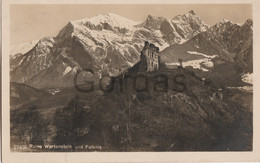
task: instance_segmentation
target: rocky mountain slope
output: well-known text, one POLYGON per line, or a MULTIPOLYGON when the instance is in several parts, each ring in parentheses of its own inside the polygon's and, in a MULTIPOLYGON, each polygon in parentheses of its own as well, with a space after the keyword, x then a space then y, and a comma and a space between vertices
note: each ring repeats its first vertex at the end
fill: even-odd
POLYGON ((194 12, 190 10, 189 14, 179 15, 170 20, 160 17, 148 16, 144 22, 135 22, 126 18, 113 14, 100 15, 90 18, 73 21, 70 21, 59 33, 55 38, 43 38, 29 51, 22 55, 18 55, 11 60, 11 81, 22 83, 38 88, 65 87, 73 85, 73 78, 77 70, 92 69, 95 73, 97 80, 100 76, 108 74, 112 76, 115 76, 137 62, 139 58, 139 54, 145 40, 148 40, 160 47, 161 50, 172 44, 182 43, 188 40, 197 34, 208 29, 208 26, 204 24, 194 12))
MULTIPOLYGON (((216 55, 225 61, 231 62, 235 62, 246 70, 252 73, 252 64, 253 66, 252 58, 253 54, 252 53, 252 36, 253 38, 252 20, 247 20, 242 26, 231 22, 227 20, 221 20, 220 22, 213 26, 209 28, 206 32, 202 32, 197 35, 188 41, 182 44, 176 44, 164 49, 161 53, 162 58, 164 62, 168 63, 177 62, 179 58, 185 60, 183 61, 193 60, 191 54, 203 55, 204 54, 210 56, 216 55)), ((204 58, 208 58, 205 55, 204 58)))
POLYGON ((206 31, 198 34, 186 42, 182 44, 178 44, 172 45, 164 49, 161 53, 161 59, 165 62, 168 67, 173 67, 179 65, 179 61, 181 58, 183 66, 187 68, 191 68, 199 75, 203 78, 207 78, 214 82, 217 85, 222 87, 243 85, 241 80, 244 74, 251 73, 253 72, 253 50, 252 52, 253 38, 252 40, 253 35, 252 20, 249 19, 242 25, 237 24, 227 20, 222 20, 218 23, 210 28, 206 31))

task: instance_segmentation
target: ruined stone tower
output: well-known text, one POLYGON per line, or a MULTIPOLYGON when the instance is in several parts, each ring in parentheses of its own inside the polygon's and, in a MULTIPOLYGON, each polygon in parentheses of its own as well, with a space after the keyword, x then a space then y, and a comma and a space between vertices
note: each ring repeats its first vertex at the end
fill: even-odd
POLYGON ((144 67, 145 71, 149 72, 150 71, 154 71, 159 69, 159 60, 160 62, 159 53, 159 48, 157 47, 153 44, 151 44, 147 41, 145 41, 145 45, 142 51, 141 50, 141 55, 140 57, 141 63, 144 67))

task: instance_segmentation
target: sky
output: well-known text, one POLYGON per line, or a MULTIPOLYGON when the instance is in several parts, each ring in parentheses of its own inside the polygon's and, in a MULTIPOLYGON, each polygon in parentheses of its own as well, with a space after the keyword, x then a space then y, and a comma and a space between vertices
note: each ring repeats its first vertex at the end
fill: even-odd
POLYGON ((73 5, 69 4, 64 5, 58 4, 54 4, 46 5, 42 4, 34 5, 27 5, 29 4, 10 5, 10 44, 12 45, 27 42, 45 37, 55 37, 61 29, 71 20, 75 20, 85 18, 89 18, 100 14, 113 13, 137 21, 144 21, 148 15, 161 16, 170 19, 177 15, 181 15, 193 10, 207 25, 214 25, 222 19, 227 19, 233 22, 243 24, 247 19, 252 18, 252 6, 249 4, 197 4, 193 5, 181 4, 120 4, 98 4, 94 5, 84 4, 73 5))

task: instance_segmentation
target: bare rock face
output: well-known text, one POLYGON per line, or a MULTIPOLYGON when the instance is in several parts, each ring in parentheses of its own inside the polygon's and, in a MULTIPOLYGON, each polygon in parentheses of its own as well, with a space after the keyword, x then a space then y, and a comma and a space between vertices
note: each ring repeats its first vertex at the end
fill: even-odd
POLYGON ((150 30, 159 30, 163 21, 168 20, 162 17, 157 17, 149 15, 148 16, 146 20, 143 24, 143 27, 150 30))
POLYGON ((240 40, 239 42, 240 46, 240 50, 238 54, 236 55, 235 59, 238 64, 242 67, 246 69, 246 71, 251 72, 253 72, 253 21, 249 19, 244 23, 239 32, 240 34, 239 38, 240 40))
POLYGON ((178 43, 182 43, 197 35, 197 34, 207 30, 209 26, 207 25, 203 22, 201 20, 195 13, 192 9, 189 13, 182 15, 175 16, 174 18, 170 20, 166 20, 162 22, 161 27, 160 29, 163 35, 165 40, 171 45, 178 43))
POLYGON ((179 15, 173 18, 171 21, 177 33, 185 40, 190 38, 203 31, 206 31, 208 27, 208 25, 204 24, 200 19, 195 13, 192 9, 189 13, 183 15, 179 15))
POLYGON ((253 34, 252 21, 248 20, 242 25, 237 24, 232 22, 228 20, 221 20, 220 22, 211 27, 206 31, 198 34, 190 39, 186 42, 182 44, 175 44, 165 49, 161 52, 161 58, 166 62, 172 63, 177 61, 178 58, 182 58, 186 61, 193 60, 197 58, 189 53, 198 54, 205 54, 211 56, 217 55, 219 59, 236 65, 241 68, 240 73, 248 72, 252 73, 253 60, 252 58, 253 54, 252 50, 253 40, 253 34))
POLYGON ((11 81, 21 82, 22 83, 29 79, 35 75, 36 75, 41 71, 47 68, 52 65, 52 60, 53 56, 51 55, 53 51, 54 47, 54 39, 52 38, 44 38, 38 42, 34 48, 25 54, 15 58, 16 59, 11 60, 10 66, 11 68, 11 81))
POLYGON ((180 43, 180 42, 182 38, 177 32, 173 25, 172 25, 171 21, 167 20, 166 20, 162 22, 160 29, 163 35, 163 37, 166 41, 167 43, 168 41, 169 45, 174 45, 172 44, 180 43))
POLYGON ((248 72, 252 72, 253 71, 252 67, 253 63, 252 56, 253 58, 252 44, 253 46, 253 33, 252 20, 247 20, 243 25, 237 24, 227 20, 222 20, 222 21, 218 23, 209 29, 208 33, 211 34, 211 39, 216 41, 221 47, 227 51, 232 58, 234 62, 236 62, 240 67, 244 69, 248 72))

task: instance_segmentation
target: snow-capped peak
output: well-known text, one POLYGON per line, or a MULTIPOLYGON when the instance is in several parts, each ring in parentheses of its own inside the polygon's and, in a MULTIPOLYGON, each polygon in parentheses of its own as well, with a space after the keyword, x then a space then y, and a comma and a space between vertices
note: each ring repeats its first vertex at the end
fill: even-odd
POLYGON ((41 50, 42 48, 49 47, 53 47, 55 41, 54 40, 52 37, 44 37, 43 39, 39 40, 39 42, 37 44, 36 48, 37 50, 41 50))
POLYGON ((226 23, 234 24, 240 26, 242 25, 238 23, 235 23, 227 19, 220 19, 222 20, 218 23, 216 24, 228 24, 226 23))
POLYGON ((26 42, 14 45, 11 45, 10 50, 10 54, 12 57, 16 55, 17 54, 24 54, 31 50, 39 41, 40 40, 32 40, 34 41, 26 42))
POLYGON ((158 16, 148 15, 147 18, 147 20, 154 19, 166 19, 160 16, 158 16))
POLYGON ((243 25, 244 26, 250 26, 252 28, 253 27, 253 23, 252 19, 247 19, 243 25))
POLYGON ((224 23, 229 23, 230 21, 231 20, 223 19, 219 22, 224 23))
POLYGON ((196 14, 194 10, 190 10, 189 13, 193 15, 197 15, 196 14))
POLYGON ((101 24, 106 23, 112 26, 112 27, 116 27, 129 29, 138 24, 138 22, 136 22, 127 18, 111 13, 107 13, 109 14, 99 14, 96 16, 89 18, 82 19, 74 21, 71 22, 74 23, 80 23, 84 24, 84 23, 88 22, 92 24, 97 25, 101 24))

